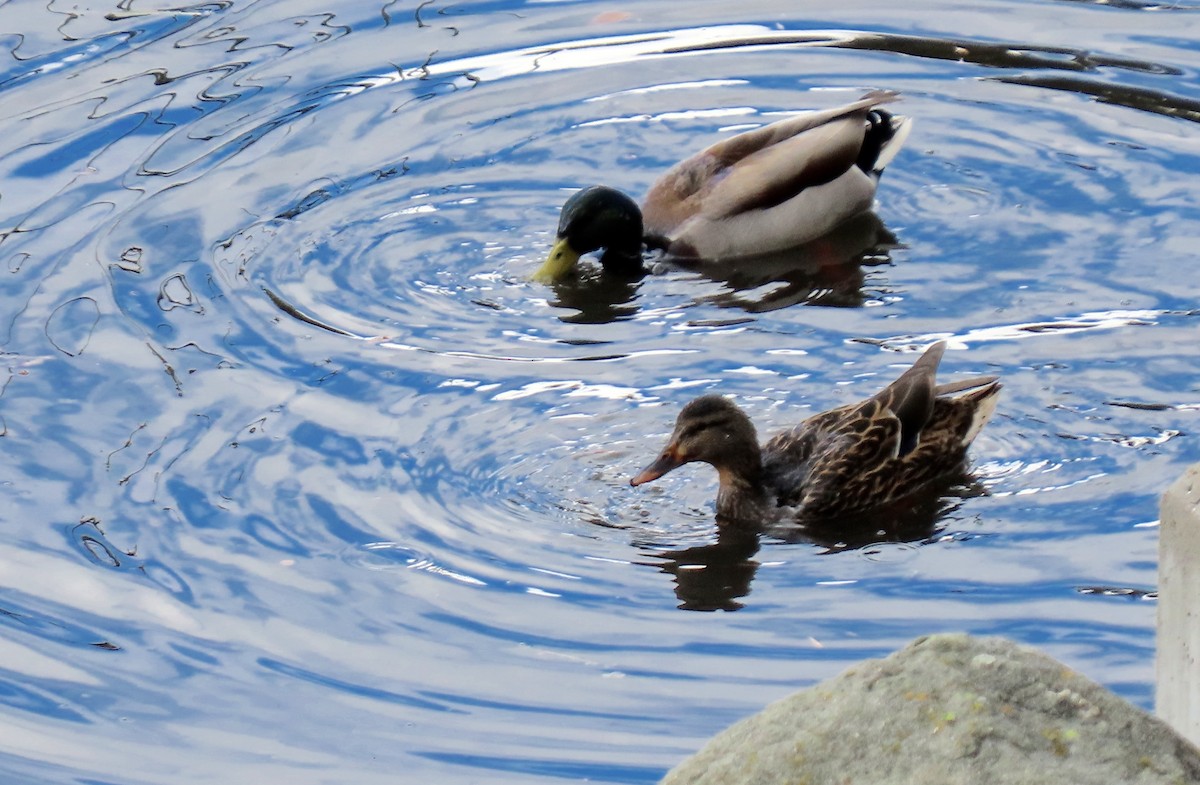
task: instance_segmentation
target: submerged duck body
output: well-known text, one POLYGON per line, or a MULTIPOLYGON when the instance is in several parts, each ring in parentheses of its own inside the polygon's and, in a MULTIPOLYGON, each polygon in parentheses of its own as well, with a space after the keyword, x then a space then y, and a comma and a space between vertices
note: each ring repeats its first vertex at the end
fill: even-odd
POLYGON ((635 486, 655 479, 690 461, 707 462, 718 470, 717 518, 719 522, 765 525, 785 516, 811 522, 866 512, 915 493, 962 470, 969 445, 993 413, 1001 386, 995 376, 981 376, 937 386, 935 376, 946 344, 939 342, 930 347, 907 372, 871 398, 815 415, 799 425, 772 438, 760 448, 753 424, 741 409, 724 397, 708 394, 687 404, 678 416, 671 438, 659 457, 630 481, 635 486))
POLYGON ((607 271, 630 274, 642 272, 642 248, 660 249, 677 261, 720 261, 766 254, 802 245, 827 234, 847 220, 870 209, 880 175, 907 137, 911 121, 878 108, 899 98, 894 92, 876 91, 844 106, 800 114, 723 140, 675 165, 652 185, 641 207, 630 197, 608 186, 591 186, 571 195, 561 211, 555 246, 534 279, 553 282, 570 272, 581 254, 604 249, 601 261, 607 271))

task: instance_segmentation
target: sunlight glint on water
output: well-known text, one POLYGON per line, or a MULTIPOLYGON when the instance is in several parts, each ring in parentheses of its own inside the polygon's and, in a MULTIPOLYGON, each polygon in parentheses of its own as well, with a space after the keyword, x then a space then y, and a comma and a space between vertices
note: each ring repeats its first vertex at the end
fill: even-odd
POLYGON ((650 783, 717 730, 780 697, 930 631, 963 630, 1031 642, 1144 707, 1151 695, 1157 494, 1197 456, 1196 241, 1200 228, 1194 187, 1198 19, 1188 5, 1060 3, 833 7, 792 13, 775 4, 641 4, 625 13, 591 3, 365 6, 239 1, 174 9, 3 4, 0 75, 0 270, 7 273, 0 338, 8 373, 0 387, 0 532, 8 552, 0 562, 0 772, 13 783, 200 783, 217 782, 650 783), (671 268, 632 282, 606 280, 588 263, 581 282, 551 288, 526 280, 548 251, 562 200, 578 186, 600 180, 637 195, 683 154, 795 111, 834 105, 874 88, 898 89, 915 131, 880 183, 877 230, 895 238, 851 265, 826 265, 802 278, 718 279, 671 268), (639 489, 627 482, 659 449, 681 405, 706 391, 734 395, 765 437, 815 412, 872 394, 934 340, 949 340, 943 376, 1002 375, 1000 410, 973 448, 977 486, 944 501, 936 521, 879 542, 716 536, 712 471, 695 465, 639 489))

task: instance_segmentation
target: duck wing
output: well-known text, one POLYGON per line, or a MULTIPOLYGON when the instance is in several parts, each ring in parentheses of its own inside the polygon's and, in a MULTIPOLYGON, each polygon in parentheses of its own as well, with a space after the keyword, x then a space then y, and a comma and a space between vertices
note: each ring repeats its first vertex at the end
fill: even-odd
POLYGON ((878 400, 870 399, 859 404, 839 411, 841 416, 826 428, 815 441, 803 469, 802 481, 796 474, 789 490, 777 494, 781 505, 798 507, 807 513, 819 515, 832 508, 856 505, 858 501, 844 498, 849 488, 865 484, 870 485, 880 481, 875 479, 893 463, 901 438, 901 423, 894 413, 878 400))
POLYGON ((877 90, 868 93, 856 101, 837 107, 821 110, 807 111, 737 135, 713 144, 695 157, 709 156, 717 160, 725 167, 731 167, 751 155, 809 131, 850 115, 864 115, 867 111, 880 105, 898 100, 899 95, 892 91, 877 90))
POLYGON ((844 106, 801 114, 725 139, 674 166, 650 188, 642 208, 647 234, 669 239, 672 255, 716 259, 767 252, 797 245, 823 235, 847 219, 871 207, 878 172, 899 147, 908 129, 908 120, 884 119, 889 127, 876 133, 867 115, 878 105, 898 99, 895 93, 878 90, 844 106))
POLYGON ((774 494, 780 506, 808 505, 814 498, 833 498, 852 476, 873 468, 895 457, 901 429, 899 421, 891 411, 873 398, 814 415, 792 429, 776 435, 763 446, 764 481, 774 494))
POLYGON ((710 219, 718 219, 752 210, 774 207, 795 196, 805 189, 831 182, 857 165, 868 125, 865 114, 877 103, 864 99, 836 110, 818 113, 825 116, 818 118, 800 117, 784 120, 758 130, 764 134, 743 142, 741 135, 714 146, 724 148, 713 155, 725 165, 709 182, 701 197, 701 212, 710 219))
POLYGON ((815 415, 795 428, 773 438, 763 448, 765 479, 781 506, 792 507, 802 517, 820 518, 866 508, 903 495, 961 467, 966 448, 994 411, 1000 384, 996 376, 980 376, 937 385, 934 378, 945 348, 944 341, 934 344, 904 373, 881 392, 864 401, 815 415))
POLYGON ((946 347, 945 341, 939 341, 931 346, 911 367, 883 390, 872 398, 894 414, 900 425, 900 437, 895 457, 901 457, 912 451, 918 444, 922 431, 932 416, 938 392, 936 373, 946 347))

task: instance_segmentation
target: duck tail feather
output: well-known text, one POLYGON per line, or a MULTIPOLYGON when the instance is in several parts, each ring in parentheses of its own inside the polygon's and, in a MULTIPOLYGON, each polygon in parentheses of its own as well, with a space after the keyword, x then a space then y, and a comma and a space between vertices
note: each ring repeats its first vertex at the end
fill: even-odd
POLYGON ((996 381, 1000 378, 994 375, 983 375, 946 383, 939 385, 935 388, 935 393, 938 397, 975 388, 982 387, 996 381))
POLYGON ((859 101, 870 102, 870 104, 875 106, 900 100, 900 94, 894 90, 877 88, 866 92, 859 101))
POLYGON ((962 441, 964 447, 970 444, 994 414, 997 405, 998 395, 1003 386, 997 380, 989 385, 978 389, 958 399, 963 402, 972 406, 972 417, 962 441))
POLYGON ((878 176, 891 162, 899 152, 911 131, 913 122, 911 118, 903 116, 896 116, 881 112, 879 113, 885 115, 889 126, 887 138, 880 143, 878 151, 870 168, 871 172, 878 176))

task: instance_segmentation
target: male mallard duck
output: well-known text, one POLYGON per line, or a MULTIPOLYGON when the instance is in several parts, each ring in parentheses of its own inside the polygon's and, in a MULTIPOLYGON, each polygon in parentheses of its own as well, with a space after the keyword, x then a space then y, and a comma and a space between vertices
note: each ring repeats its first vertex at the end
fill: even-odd
POLYGON ((815 415, 797 426, 774 437, 760 449, 754 427, 743 411, 725 397, 709 394, 689 402, 679 414, 671 438, 660 456, 630 481, 635 486, 655 479, 690 461, 710 463, 718 472, 717 515, 719 522, 768 523, 786 514, 808 521, 863 512, 907 496, 937 480, 951 476, 963 467, 967 448, 994 411, 1001 385, 995 376, 981 376, 937 386, 935 377, 946 343, 935 343, 900 377, 871 398, 815 415))
POLYGON ((900 148, 909 131, 910 121, 876 107, 899 98, 893 91, 874 91, 845 106, 801 114, 726 139, 675 165, 650 188, 641 210, 631 197, 606 186, 590 186, 572 195, 562 207, 555 246, 533 278, 549 283, 571 271, 581 254, 603 248, 602 265, 615 273, 641 273, 643 245, 664 250, 668 256, 683 260, 721 260, 759 255, 798 246, 822 236, 871 207, 879 176, 900 148))

